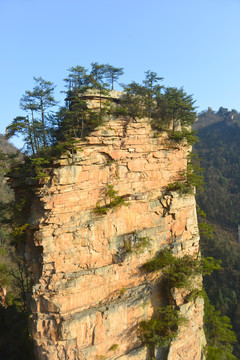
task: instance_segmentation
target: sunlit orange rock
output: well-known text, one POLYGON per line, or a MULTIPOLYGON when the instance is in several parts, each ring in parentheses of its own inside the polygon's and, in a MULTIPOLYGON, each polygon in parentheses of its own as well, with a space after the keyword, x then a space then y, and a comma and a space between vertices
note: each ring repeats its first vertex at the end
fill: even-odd
MULTIPOLYGON (((139 119, 132 121, 109 119, 105 125, 95 131, 84 141, 79 140, 78 149, 74 154, 65 154, 56 164, 49 179, 41 186, 35 189, 35 198, 32 202, 28 247, 25 255, 32 269, 34 282, 31 301, 32 323, 32 333, 35 345, 36 360, 91 360, 102 359, 143 360, 147 359, 147 348, 142 345, 138 336, 138 321, 150 319, 156 308, 168 302, 168 295, 162 287, 160 274, 145 274, 140 267, 148 260, 156 255, 162 247, 171 246, 175 255, 197 254, 199 247, 199 239, 194 194, 179 195, 175 192, 166 193, 166 186, 179 178, 179 173, 186 168, 189 146, 171 144, 165 132, 157 136, 153 133, 148 119, 139 119), (119 195, 124 197, 126 204, 108 211, 105 215, 94 213, 96 206, 110 201, 105 194, 108 185, 112 185, 119 195), (145 237, 151 240, 151 245, 146 247, 140 252, 134 252, 134 243, 145 237)), ((181 311, 188 319, 188 325, 180 327, 178 338, 172 342, 167 357, 162 357, 160 349, 156 354, 156 359, 181 360, 200 360, 203 342, 203 302, 199 300, 185 304, 181 302, 182 298, 179 294, 174 298, 181 311)))

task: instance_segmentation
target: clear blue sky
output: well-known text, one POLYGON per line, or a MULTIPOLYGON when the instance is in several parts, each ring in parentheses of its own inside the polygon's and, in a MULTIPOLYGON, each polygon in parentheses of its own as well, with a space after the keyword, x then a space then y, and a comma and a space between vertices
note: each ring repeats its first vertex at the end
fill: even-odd
POLYGON ((14 117, 23 114, 19 107, 19 100, 26 90, 31 90, 33 86, 33 76, 41 77, 56 84, 56 99, 63 99, 60 91, 64 89, 63 79, 67 76, 69 67, 79 65, 88 67, 91 62, 107 63, 126 69, 121 81, 127 83, 133 80, 140 82, 144 77, 144 71, 151 69, 164 78, 164 85, 169 86, 183 87, 187 93, 192 94, 200 111, 205 109, 209 106, 216 110, 221 106, 240 111, 240 28, 239 24, 240 8, 240 0, 117 0, 0 0, 0 32, 1 36, 0 79, 0 133, 4 133, 6 127, 14 117))

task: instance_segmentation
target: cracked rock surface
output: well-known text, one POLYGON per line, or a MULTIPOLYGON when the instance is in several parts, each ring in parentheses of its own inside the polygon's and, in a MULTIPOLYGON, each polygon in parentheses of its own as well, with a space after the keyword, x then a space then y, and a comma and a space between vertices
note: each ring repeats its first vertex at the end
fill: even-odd
MULTIPOLYGON (((178 180, 179 174, 186 168, 188 147, 184 145, 180 146, 170 146, 166 133, 162 133, 159 137, 154 136, 147 118, 135 121, 116 120, 110 119, 104 126, 93 132, 84 142, 80 140, 73 154, 65 154, 56 162, 51 175, 45 184, 35 190, 29 222, 31 224, 25 256, 28 260, 33 274, 33 288, 31 304, 32 319, 31 325, 37 359, 46 360, 91 360, 102 359, 143 360, 147 359, 147 350, 139 341, 137 327, 139 320, 150 319, 155 309, 165 303, 168 295, 161 290, 161 280, 158 274, 147 274, 141 271, 141 265, 156 255, 162 247, 171 245, 176 255, 195 254, 199 251, 199 239, 194 195, 180 195, 173 193, 166 195, 165 188, 171 182, 178 180), (108 210, 107 215, 100 215, 93 212, 97 203, 104 204, 104 193, 108 185, 112 185, 119 195, 126 199, 127 205, 108 210), (134 247, 138 238, 147 238, 151 240, 151 245, 147 246, 140 252, 135 252, 134 247)), ((181 296, 176 296, 176 301, 182 312, 189 320, 189 325, 179 329, 179 338, 173 342, 167 355, 159 351, 157 355, 157 359, 180 360, 201 360, 203 302, 196 301, 187 306, 181 302, 181 296)))

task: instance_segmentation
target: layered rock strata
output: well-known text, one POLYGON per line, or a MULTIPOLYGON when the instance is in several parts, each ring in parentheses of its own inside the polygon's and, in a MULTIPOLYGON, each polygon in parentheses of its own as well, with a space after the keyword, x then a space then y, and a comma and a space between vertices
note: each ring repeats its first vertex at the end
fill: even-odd
POLYGON ((179 195, 175 192, 166 192, 166 186, 179 178, 179 172, 185 170, 189 148, 187 144, 179 146, 170 142, 166 133, 155 136, 147 119, 136 120, 132 121, 112 118, 104 126, 93 132, 84 142, 80 140, 73 153, 67 153, 56 162, 48 180, 41 186, 35 189, 31 208, 30 227, 25 255, 31 267, 34 281, 31 304, 32 321, 32 333, 35 344, 36 359, 45 360, 92 360, 99 359, 144 360, 148 358, 148 349, 141 344, 138 335, 138 321, 150 319, 155 310, 160 306, 171 302, 176 304, 189 320, 188 324, 179 328, 179 337, 172 342, 169 351, 159 351, 155 354, 157 359, 180 360, 200 360, 203 335, 203 302, 199 299, 185 304, 181 293, 173 293, 169 301, 169 296, 162 287, 160 274, 150 275, 142 271, 141 266, 148 260, 156 255, 163 247, 170 246, 178 257, 187 254, 197 255, 199 248, 199 239, 194 194, 179 195), (104 207, 110 201, 105 194, 110 184, 125 201, 125 205, 109 208, 107 214, 100 214, 93 209, 104 207), (139 250, 142 239, 148 239, 147 245, 139 250))

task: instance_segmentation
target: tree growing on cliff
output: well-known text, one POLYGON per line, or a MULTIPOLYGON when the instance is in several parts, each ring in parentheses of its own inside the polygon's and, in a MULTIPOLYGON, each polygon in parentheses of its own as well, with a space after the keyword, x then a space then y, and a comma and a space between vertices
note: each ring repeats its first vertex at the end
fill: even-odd
POLYGON ((65 104, 66 102, 66 108, 69 109, 71 103, 73 98, 74 98, 76 93, 81 94, 85 92, 89 87, 90 85, 90 81, 88 73, 87 75, 87 70, 85 67, 77 65, 77 66, 69 68, 68 70, 69 72, 68 77, 63 80, 66 84, 65 86, 68 90, 63 92, 66 93, 65 104))
POLYGON ((48 128, 47 121, 48 120, 47 111, 48 109, 57 105, 57 103, 53 95, 54 89, 55 87, 52 82, 48 81, 45 80, 41 77, 38 78, 34 77, 35 85, 33 89, 32 95, 35 100, 37 106, 36 111, 40 113, 41 115, 40 125, 41 139, 42 144, 44 147, 48 145, 47 136, 47 132, 48 128))
POLYGON ((98 126, 102 124, 102 119, 101 117, 104 111, 104 107, 101 105, 101 111, 95 111, 87 106, 87 102, 85 98, 81 97, 77 91, 71 91, 71 102, 68 108, 61 108, 59 112, 56 114, 55 118, 57 122, 57 129, 55 133, 56 139, 58 141, 70 141, 76 138, 83 138, 87 135, 98 126))
POLYGON ((107 64, 103 66, 105 66, 104 73, 104 75, 108 84, 109 83, 110 87, 111 85, 111 90, 114 90, 114 84, 119 78, 121 76, 124 74, 123 68, 118 68, 108 64, 107 64))
MULTIPOLYGON (((157 132, 161 132, 163 130, 168 130, 172 128, 170 135, 173 137, 172 133, 175 133, 176 128, 176 124, 180 124, 183 130, 178 137, 180 141, 183 138, 189 139, 191 134, 188 128, 194 122, 196 115, 193 97, 185 93, 183 89, 179 89, 172 87, 165 87, 159 84, 163 79, 154 72, 148 70, 145 74, 145 78, 141 84, 134 82, 124 86, 124 93, 121 99, 121 103, 116 110, 116 114, 119 115, 128 116, 132 118, 142 118, 146 117, 150 119, 152 128, 157 132)), ((192 136, 190 140, 194 140, 192 136)))
POLYGON ((51 143, 51 139, 49 139, 50 129, 52 124, 47 122, 50 120, 48 110, 57 104, 53 96, 54 86, 52 82, 46 81, 40 77, 36 79, 34 76, 35 85, 32 91, 26 90, 20 101, 20 108, 28 114, 25 116, 17 116, 7 128, 6 130, 8 139, 16 135, 23 135, 23 139, 27 147, 27 152, 34 155, 43 147, 45 147, 51 143), (38 114, 40 114, 40 118, 38 118, 38 114))
POLYGON ((158 131, 163 129, 165 125, 173 124, 173 131, 175 131, 175 123, 181 124, 182 128, 186 128, 190 126, 194 121, 196 117, 196 114, 194 105, 195 101, 193 99, 192 95, 188 95, 182 88, 178 89, 174 87, 167 87, 157 98, 158 105, 157 106, 157 113, 155 117, 152 122, 153 128, 158 131))
POLYGON ((113 91, 114 87, 114 83, 117 82, 120 77, 124 74, 123 68, 119 68, 108 64, 100 64, 94 61, 91 65, 91 70, 89 74, 88 71, 85 67, 77 65, 68 69, 69 73, 68 77, 63 80, 66 82, 67 92, 71 91, 76 90, 81 93, 85 91, 89 88, 104 89, 109 89, 109 86, 113 91))
POLYGON ((64 79, 67 89, 67 93, 72 91, 76 90, 80 92, 85 91, 83 90, 89 86, 89 78, 87 74, 87 70, 85 67, 77 65, 77 66, 69 68, 68 70, 69 72, 68 77, 64 79))
POLYGON ((17 117, 13 119, 12 123, 6 128, 6 139, 10 139, 12 137, 16 135, 19 136, 19 135, 23 135, 23 140, 25 143, 27 147, 27 151, 34 155, 37 152, 38 148, 35 136, 35 133, 33 123, 30 122, 28 114, 26 117, 22 116, 17 116, 17 117))
POLYGON ((85 68, 81 66, 70 67, 68 77, 64 79, 67 88, 66 95, 66 108, 61 108, 61 112, 57 114, 56 119, 60 129, 57 131, 58 139, 64 139, 74 137, 84 138, 87 134, 102 123, 104 116, 109 109, 106 99, 103 102, 103 96, 107 96, 109 93, 109 89, 110 83, 113 89, 114 82, 118 80, 121 74, 123 74, 123 69, 121 68, 114 67, 108 64, 100 64, 94 61, 91 65, 91 70, 90 72, 85 68), (95 109, 91 109, 87 106, 87 102, 83 95, 86 94, 89 89, 98 91, 99 97, 99 108, 96 112, 95 109))
POLYGON ((90 64, 92 68, 89 76, 91 85, 95 89, 103 90, 107 88, 107 83, 103 80, 105 80, 105 76, 106 68, 104 64, 100 64, 96 62, 94 62, 90 64))
POLYGON ((153 117, 156 111, 157 103, 157 97, 159 96, 160 92, 163 87, 159 83, 163 78, 158 77, 155 72, 147 71, 145 76, 145 80, 140 84, 136 82, 131 82, 130 84, 124 85, 124 92, 121 98, 121 102, 116 110, 116 114, 119 115, 127 116, 131 118, 141 118, 148 117, 149 119, 153 117))

